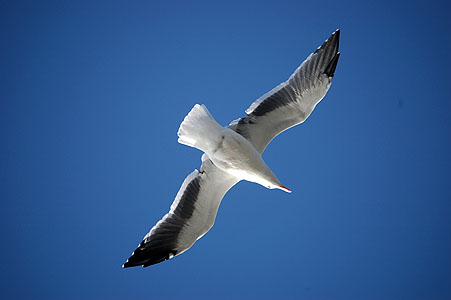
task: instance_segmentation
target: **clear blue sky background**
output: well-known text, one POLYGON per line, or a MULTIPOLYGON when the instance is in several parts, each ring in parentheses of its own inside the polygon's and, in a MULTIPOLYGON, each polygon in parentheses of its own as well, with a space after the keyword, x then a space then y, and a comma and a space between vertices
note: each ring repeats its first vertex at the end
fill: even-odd
POLYGON ((451 299, 451 145, 451 91, 449 80, 451 65, 450 5, 443 1, 325 1, 229 1, 222 3, 186 1, 0 1, 0 161, 0 221, 1 247, 0 298, 65 299, 230 299, 235 298, 284 299, 451 299), (338 27, 342 30, 340 49, 342 53, 331 90, 305 123, 280 135, 264 154, 264 158, 292 194, 264 189, 256 184, 241 182, 224 197, 214 228, 183 255, 149 268, 121 269, 121 265, 153 225, 166 213, 185 176, 200 165, 200 151, 178 144, 176 133, 181 121, 195 103, 204 103, 223 126, 242 115, 251 102, 289 77, 296 67, 338 27))

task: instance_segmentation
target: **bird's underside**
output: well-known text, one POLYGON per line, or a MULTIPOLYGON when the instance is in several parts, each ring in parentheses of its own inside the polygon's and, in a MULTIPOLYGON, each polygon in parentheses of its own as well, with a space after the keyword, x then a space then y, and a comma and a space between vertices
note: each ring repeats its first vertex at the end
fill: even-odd
MULTIPOLYGON (((220 203, 226 192, 242 179, 256 182, 270 188, 285 188, 264 167, 259 160, 265 148, 275 136, 287 129, 305 121, 315 107, 327 93, 334 75, 340 53, 338 51, 340 33, 338 29, 313 53, 299 66, 289 79, 255 101, 246 111, 247 115, 234 121, 225 129, 220 129, 206 118, 202 118, 192 112, 186 117, 179 130, 179 142, 198 148, 205 152, 199 172, 195 170, 185 179, 168 213, 153 227, 123 266, 124 268, 136 266, 146 267, 169 259, 186 251, 213 226, 220 203), (250 157, 256 161, 249 166, 244 164, 240 171, 240 160, 247 160, 247 157, 235 158, 224 144, 223 140, 228 138, 228 133, 232 138, 231 142, 241 144, 243 137, 250 146, 238 150, 249 148, 250 157), (255 174, 255 181, 238 174, 255 174), (224 150, 220 157, 218 149, 224 150), (239 162, 228 164, 229 160, 239 162), (234 169, 228 168, 230 164, 234 169)), ((205 107, 205 114, 209 114, 205 107)))

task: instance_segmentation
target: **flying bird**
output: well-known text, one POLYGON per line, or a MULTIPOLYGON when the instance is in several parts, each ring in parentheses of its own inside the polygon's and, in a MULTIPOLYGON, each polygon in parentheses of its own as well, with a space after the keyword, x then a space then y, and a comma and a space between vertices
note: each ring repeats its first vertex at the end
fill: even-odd
POLYGON ((280 133, 298 124, 304 122, 325 95, 330 87, 340 54, 338 51, 340 30, 336 30, 316 51, 309 55, 288 79, 252 103, 246 111, 246 116, 231 122, 228 127, 223 127, 216 122, 205 106, 196 104, 184 119, 178 131, 178 142, 198 149, 204 152, 200 171, 196 170, 186 177, 171 206, 169 211, 147 234, 128 260, 123 264, 124 268, 139 266, 147 267, 172 258, 186 251, 213 226, 219 206, 226 192, 241 180, 251 181, 270 189, 280 189, 287 192, 292 192, 282 184, 263 160, 262 153, 270 142, 280 133))

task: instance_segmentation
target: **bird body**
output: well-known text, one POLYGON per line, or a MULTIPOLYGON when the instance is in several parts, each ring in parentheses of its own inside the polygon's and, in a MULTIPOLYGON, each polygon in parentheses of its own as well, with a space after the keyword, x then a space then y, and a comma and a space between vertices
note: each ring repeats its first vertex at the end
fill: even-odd
POLYGON ((220 203, 228 190, 241 180, 251 181, 271 189, 277 188, 289 192, 281 183, 262 159, 262 153, 270 142, 280 133, 305 121, 330 88, 340 54, 338 50, 339 46, 339 30, 337 30, 299 66, 287 80, 252 103, 246 111, 246 116, 230 123, 228 127, 222 127, 213 118, 204 105, 195 105, 180 125, 178 133, 180 143, 199 149, 204 152, 200 171, 196 170, 186 177, 169 210, 152 228, 123 266, 124 268, 138 266, 146 267, 172 258, 186 251, 213 226, 220 203))
POLYGON ((178 133, 180 143, 197 148, 205 153, 216 167, 240 180, 244 180, 257 183, 263 186, 271 189, 278 188, 290 192, 288 189, 283 186, 264 161, 261 155, 249 141, 241 135, 226 127, 221 127, 213 118, 207 109, 205 105, 196 104, 185 118, 180 127, 178 133))

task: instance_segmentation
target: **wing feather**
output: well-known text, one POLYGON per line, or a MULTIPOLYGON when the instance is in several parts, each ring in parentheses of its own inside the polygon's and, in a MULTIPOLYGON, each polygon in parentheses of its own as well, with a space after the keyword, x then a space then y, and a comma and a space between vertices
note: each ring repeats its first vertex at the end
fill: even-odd
POLYGON ((164 261, 182 253, 188 249, 213 226, 216 216, 218 208, 223 197, 230 188, 238 182, 236 178, 222 171, 213 165, 209 159, 204 159, 200 171, 195 170, 185 179, 168 213, 153 227, 123 266, 124 268, 136 266, 141 266, 146 267, 164 261))
POLYGON ((232 122, 229 127, 248 139, 261 154, 273 138, 285 130, 298 124, 304 122, 316 106, 326 94, 331 84, 340 53, 338 52, 339 44, 339 30, 337 30, 313 53, 300 65, 287 81, 284 82, 252 103, 246 111, 247 116, 232 122))

